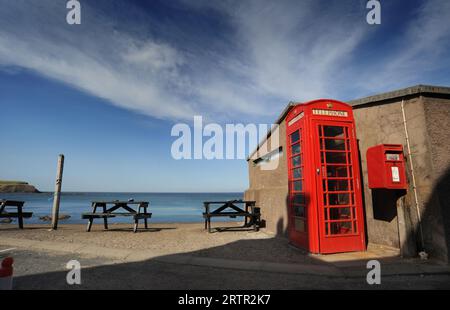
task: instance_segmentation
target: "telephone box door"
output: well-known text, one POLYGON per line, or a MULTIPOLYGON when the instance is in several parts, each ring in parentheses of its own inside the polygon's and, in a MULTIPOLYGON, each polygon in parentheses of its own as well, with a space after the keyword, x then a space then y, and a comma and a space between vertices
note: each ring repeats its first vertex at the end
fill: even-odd
POLYGON ((315 120, 312 122, 314 158, 316 170, 316 191, 320 253, 333 253, 365 250, 364 231, 364 222, 362 204, 361 189, 359 173, 357 144, 352 123, 315 120))

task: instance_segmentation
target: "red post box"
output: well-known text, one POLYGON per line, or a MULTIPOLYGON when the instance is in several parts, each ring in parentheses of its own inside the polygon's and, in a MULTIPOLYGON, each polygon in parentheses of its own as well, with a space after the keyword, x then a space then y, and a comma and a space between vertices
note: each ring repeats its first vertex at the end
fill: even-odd
POLYGON ((369 188, 374 189, 397 189, 406 190, 408 187, 405 171, 405 161, 403 153, 403 146, 398 144, 383 144, 375 146, 368 149, 366 157, 367 161, 368 174, 369 188))

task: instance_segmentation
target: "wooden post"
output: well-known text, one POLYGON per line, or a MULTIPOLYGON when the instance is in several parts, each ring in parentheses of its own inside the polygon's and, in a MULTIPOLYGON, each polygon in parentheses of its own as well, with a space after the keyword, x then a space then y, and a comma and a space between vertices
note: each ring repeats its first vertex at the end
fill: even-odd
POLYGON ((57 230, 59 215, 60 198, 62 182, 63 171, 64 161, 64 155, 60 154, 58 160, 55 188, 53 205, 52 214, 52 228, 53 230, 57 230))

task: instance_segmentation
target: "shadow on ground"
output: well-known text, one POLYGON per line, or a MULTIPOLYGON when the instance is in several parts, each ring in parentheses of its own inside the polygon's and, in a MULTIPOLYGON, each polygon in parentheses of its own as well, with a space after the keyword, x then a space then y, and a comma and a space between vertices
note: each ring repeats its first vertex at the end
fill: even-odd
MULTIPOLYGON (((224 245, 186 253, 162 256, 136 262, 120 263, 99 257, 91 259, 75 254, 29 254, 29 259, 23 262, 45 266, 53 263, 53 272, 43 268, 36 274, 15 277, 15 289, 154 289, 158 290, 189 289, 356 289, 379 288, 383 289, 398 288, 402 289, 415 288, 450 288, 450 275, 425 276, 415 275, 385 278, 382 285, 377 287, 369 286, 366 281, 366 258, 352 261, 338 261, 337 264, 324 262, 316 256, 309 256, 305 252, 289 246, 285 238, 269 238, 265 239, 241 240, 224 245), (68 285, 66 281, 67 271, 64 266, 71 259, 78 259, 82 266, 81 275, 82 285, 68 285), (343 275, 336 267, 339 263, 358 271, 352 276, 343 275), (304 267, 292 271, 287 264, 304 267), (269 270, 275 265, 276 271, 269 270)), ((378 259, 383 266, 388 266, 397 258, 387 257, 378 259)), ((22 254, 18 253, 18 263, 22 254)))

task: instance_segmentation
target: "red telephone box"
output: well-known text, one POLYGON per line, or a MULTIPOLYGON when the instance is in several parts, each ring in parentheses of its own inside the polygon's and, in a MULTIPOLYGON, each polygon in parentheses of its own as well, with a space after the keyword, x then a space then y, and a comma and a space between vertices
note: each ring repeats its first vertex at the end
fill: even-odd
POLYGON ((289 189, 289 222, 288 227, 290 240, 295 245, 314 253, 333 253, 365 250, 365 236, 358 152, 352 108, 346 104, 335 100, 321 99, 294 106, 288 114, 286 120, 289 189))

